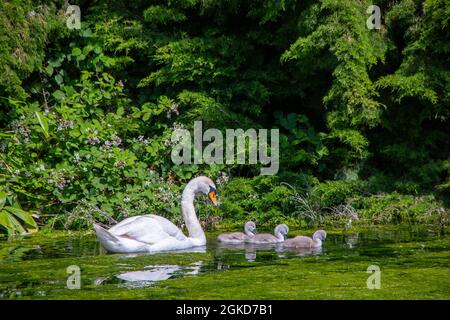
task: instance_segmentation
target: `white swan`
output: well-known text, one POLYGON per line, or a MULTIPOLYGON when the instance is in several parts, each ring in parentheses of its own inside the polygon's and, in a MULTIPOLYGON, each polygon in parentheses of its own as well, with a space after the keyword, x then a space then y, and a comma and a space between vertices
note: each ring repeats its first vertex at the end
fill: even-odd
POLYGON ((194 204, 193 203, 196 193, 200 192, 208 195, 214 205, 217 206, 216 193, 216 187, 212 180, 204 176, 200 176, 191 180, 186 186, 182 194, 181 207, 184 220, 190 236, 185 236, 181 230, 174 224, 165 218, 152 214, 140 216, 136 216, 128 218, 107 230, 98 225, 94 224, 96 234, 99 241, 107 251, 117 253, 149 252, 175 250, 179 250, 197 246, 204 246, 206 243, 206 238, 195 212, 194 204))
POLYGON ((273 230, 275 235, 267 234, 257 234, 252 237, 248 237, 245 239, 245 243, 259 244, 276 243, 282 242, 285 240, 285 236, 288 234, 289 230, 288 226, 285 224, 281 224, 276 226, 277 227, 273 230))
POLYGON ((255 235, 256 225, 253 221, 249 221, 245 224, 244 229, 245 233, 240 232, 236 232, 227 234, 220 234, 217 238, 219 242, 231 244, 244 243, 244 242, 247 237, 251 237, 255 235))
POLYGON ((297 248, 319 248, 322 246, 322 242, 326 239, 327 233, 323 230, 318 230, 314 233, 312 238, 305 236, 297 236, 291 239, 287 239, 283 244, 284 247, 297 248))

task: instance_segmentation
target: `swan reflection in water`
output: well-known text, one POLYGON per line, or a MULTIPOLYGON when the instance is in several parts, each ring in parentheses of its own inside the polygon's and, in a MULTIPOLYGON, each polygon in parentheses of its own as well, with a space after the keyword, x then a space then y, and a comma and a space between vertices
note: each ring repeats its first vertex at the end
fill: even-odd
POLYGON ((151 265, 144 268, 146 270, 130 271, 106 278, 98 278, 94 281, 96 285, 109 284, 114 284, 131 288, 140 288, 150 286, 155 282, 183 276, 196 275, 200 272, 203 262, 199 261, 187 266, 171 265, 151 265))
POLYGON ((145 268, 152 268, 149 270, 131 271, 116 275, 116 278, 130 282, 153 282, 157 281, 166 280, 170 278, 177 272, 181 270, 181 267, 176 265, 157 265, 153 266, 149 266, 145 268))
MULTIPOLYGON (((154 252, 136 253, 129 253, 119 256, 120 259, 127 259, 139 257, 144 256, 149 256, 159 254, 170 253, 168 254, 181 253, 206 253, 206 246, 198 246, 200 247, 195 247, 183 249, 175 250, 154 252)), ((102 250, 102 254, 107 254, 107 252, 102 250)))
MULTIPOLYGON (((110 284, 118 284, 116 285, 135 288, 139 288, 149 286, 155 282, 183 276, 193 275, 197 275, 201 270, 203 263, 202 261, 198 261, 188 266, 170 265, 151 265, 144 267, 144 270, 130 271, 109 277, 100 277, 95 280, 95 285, 110 284)), ((206 246, 199 247, 196 247, 179 250, 171 251, 171 254, 176 253, 206 253, 206 246)), ((126 259, 133 258, 137 256, 152 255, 156 253, 147 253, 143 254, 128 254, 119 258, 126 259)), ((118 263, 119 266, 126 266, 129 264, 123 263, 118 263)), ((157 254, 161 254, 164 252, 160 252, 157 254)))

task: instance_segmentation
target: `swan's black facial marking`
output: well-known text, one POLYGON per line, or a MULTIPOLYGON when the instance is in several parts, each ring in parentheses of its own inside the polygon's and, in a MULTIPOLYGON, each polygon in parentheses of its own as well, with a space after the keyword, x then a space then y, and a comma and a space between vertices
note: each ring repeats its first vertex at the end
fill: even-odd
POLYGON ((214 194, 217 194, 217 191, 215 187, 211 185, 209 185, 209 192, 214 192, 214 194))

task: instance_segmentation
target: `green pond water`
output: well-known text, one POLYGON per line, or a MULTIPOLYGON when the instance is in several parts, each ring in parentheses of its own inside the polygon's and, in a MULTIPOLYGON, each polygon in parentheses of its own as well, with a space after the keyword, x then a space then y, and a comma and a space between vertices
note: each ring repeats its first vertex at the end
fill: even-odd
MULTIPOLYGON (((427 227, 387 226, 358 230, 328 230, 329 234, 321 251, 284 251, 280 246, 220 246, 215 239, 218 233, 208 233, 208 245, 191 251, 150 254, 108 254, 103 251, 93 233, 53 232, 49 234, 39 233, 25 237, 0 241, 0 299, 450 299, 450 234, 427 227), (380 267, 380 289, 367 289, 367 279, 373 274, 366 271, 372 264, 380 267), (67 271, 69 266, 78 266, 80 270, 80 289, 69 289, 66 283, 72 274, 67 271)), ((310 234, 312 230, 294 230, 288 235, 310 234)))

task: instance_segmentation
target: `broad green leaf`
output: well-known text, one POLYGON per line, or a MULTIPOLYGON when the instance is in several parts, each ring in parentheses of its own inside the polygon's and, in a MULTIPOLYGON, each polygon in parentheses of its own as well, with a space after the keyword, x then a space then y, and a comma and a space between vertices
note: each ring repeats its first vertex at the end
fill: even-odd
POLYGON ((62 91, 58 90, 57 90, 53 93, 53 97, 59 101, 65 98, 65 95, 62 91))
POLYGON ((86 56, 93 48, 93 46, 92 45, 88 45, 84 47, 82 51, 82 54, 86 56))
POLYGON ((81 49, 77 47, 75 48, 73 48, 72 51, 72 55, 75 56, 79 56, 81 53, 81 49))
POLYGON ((4 209, 12 214, 13 214, 22 221, 28 226, 30 227, 37 228, 37 225, 30 212, 27 212, 21 209, 10 207, 5 207, 4 209))
POLYGON ((81 54, 78 56, 77 56, 76 60, 78 61, 82 61, 87 57, 85 55, 81 54))
POLYGON ((36 116, 38 119, 39 123, 41 127, 45 137, 47 138, 49 137, 48 128, 48 123, 46 118, 39 112, 35 112, 36 116))
POLYGON ((18 221, 10 214, 6 211, 0 211, 0 226, 5 227, 8 233, 8 234, 12 234, 17 233, 21 234, 26 233, 24 229, 18 221))
POLYGON ((6 192, 0 192, 0 211, 3 208, 6 202, 7 194, 6 192))
POLYGON ((53 70, 54 70, 52 66, 50 65, 49 64, 46 68, 46 72, 48 76, 51 76, 53 74, 53 70))
POLYGON ((143 121, 148 121, 150 118, 151 115, 148 111, 147 114, 146 112, 142 118, 143 121))
POLYGON ((89 29, 84 29, 82 32, 82 37, 92 37, 92 31, 89 29))
POLYGON ((61 61, 64 59, 62 58, 58 58, 60 59, 52 60, 51 60, 48 62, 49 66, 54 67, 52 68, 57 68, 61 66, 61 61))
POLYGON ((57 85, 61 85, 61 84, 63 81, 63 79, 61 75, 59 74, 55 76, 55 81, 59 84, 57 85))

